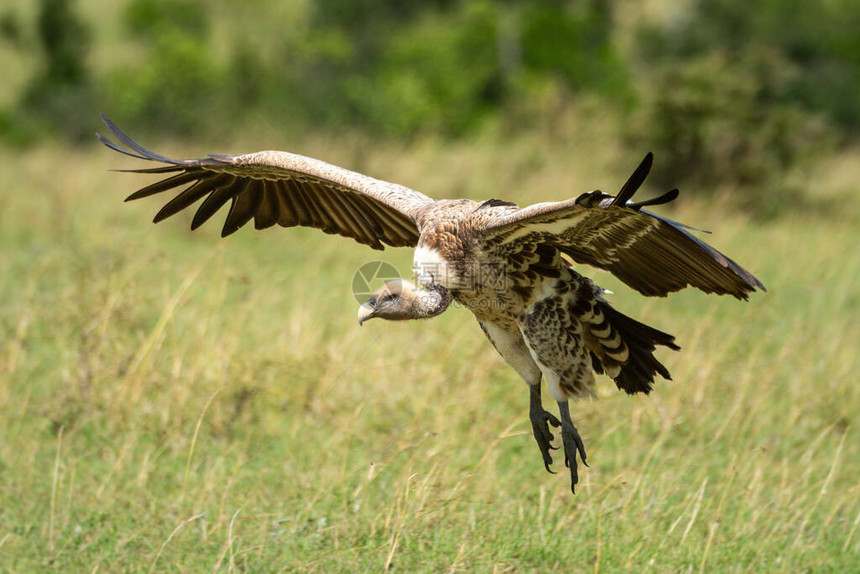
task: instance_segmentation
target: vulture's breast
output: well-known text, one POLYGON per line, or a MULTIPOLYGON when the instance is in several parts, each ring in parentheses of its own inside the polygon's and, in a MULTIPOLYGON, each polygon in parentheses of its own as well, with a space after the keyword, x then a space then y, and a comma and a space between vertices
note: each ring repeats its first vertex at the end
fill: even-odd
POLYGON ((474 256, 474 230, 469 216, 477 204, 470 200, 454 200, 439 203, 435 208, 424 215, 419 222, 420 235, 414 256, 413 271, 418 282, 424 285, 434 284, 443 286, 452 291, 468 289, 471 282, 472 268, 476 264, 474 256))

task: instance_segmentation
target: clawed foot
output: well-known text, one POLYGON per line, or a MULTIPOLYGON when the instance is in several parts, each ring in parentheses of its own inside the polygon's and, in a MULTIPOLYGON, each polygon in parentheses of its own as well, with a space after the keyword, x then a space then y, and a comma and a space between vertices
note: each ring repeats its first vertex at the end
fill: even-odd
POLYGON ((551 443, 554 439, 554 437, 550 430, 549 425, 556 427, 561 426, 561 422, 552 414, 541 407, 537 409, 532 408, 530 411, 530 419, 532 426, 534 436, 540 450, 547 471, 554 474, 550 467, 553 461, 550 451, 559 447, 553 447, 551 443))
POLYGON ((576 456, 578 452, 582 462, 587 468, 586 458, 586 454, 583 442, 578 432, 571 422, 569 426, 563 423, 561 432, 565 457, 565 465, 570 469, 571 479, 571 490, 575 495, 575 486, 579 481, 576 456))
POLYGON ((550 451, 559 448, 551 446, 554 437, 550 430, 550 425, 561 428, 562 445, 565 457, 565 466, 570 469, 571 479, 571 490, 575 495, 575 486, 579 482, 578 471, 577 454, 587 468, 586 453, 583 442, 570 417, 569 406, 566 401, 558 403, 560 416, 560 420, 544 409, 542 405, 539 385, 535 385, 530 388, 530 408, 529 415, 535 439, 541 452, 546 470, 554 474, 550 467, 553 461, 550 451))
POLYGON ((557 427, 561 426, 560 420, 544 409, 542 405, 540 386, 539 383, 530 387, 530 405, 529 416, 532 426, 534 436, 540 450, 547 471, 554 474, 550 467, 553 461, 550 451, 559 447, 553 447, 551 443, 554 439, 554 437, 550 430, 549 425, 557 427))

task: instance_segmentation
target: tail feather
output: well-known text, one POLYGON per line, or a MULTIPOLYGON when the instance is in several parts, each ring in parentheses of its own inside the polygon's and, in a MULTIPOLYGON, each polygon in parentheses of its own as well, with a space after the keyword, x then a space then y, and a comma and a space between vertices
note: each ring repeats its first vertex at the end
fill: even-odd
POLYGON ((621 313, 604 301, 600 301, 599 305, 607 321, 620 335, 629 350, 629 359, 620 365, 620 372, 614 379, 619 389, 623 390, 629 394, 640 392, 647 394, 651 391, 656 373, 670 381, 671 377, 666 367, 653 355, 657 345, 661 345, 677 351, 681 348, 675 343, 674 336, 667 334, 635 320, 621 313))

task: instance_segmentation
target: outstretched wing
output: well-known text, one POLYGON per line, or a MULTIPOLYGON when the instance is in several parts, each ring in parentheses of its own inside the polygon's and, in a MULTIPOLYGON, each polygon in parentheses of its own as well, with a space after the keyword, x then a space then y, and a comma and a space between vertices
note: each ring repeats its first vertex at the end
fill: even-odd
POLYGON ((677 189, 654 199, 638 203, 629 201, 650 171, 653 156, 649 153, 618 194, 614 196, 597 191, 586 193, 574 199, 561 202, 536 204, 512 212, 491 222, 484 230, 486 249, 498 249, 513 242, 550 244, 580 263, 588 264, 611 272, 626 284, 645 295, 663 296, 690 285, 708 293, 729 294, 740 299, 747 299, 750 292, 766 288, 759 280, 732 260, 690 233, 693 228, 642 209, 643 206, 666 203, 677 197, 677 189))
POLYGON ((131 151, 126 150, 97 133, 99 140, 109 148, 136 158, 160 162, 167 165, 155 168, 127 170, 142 173, 171 174, 167 178, 143 188, 129 196, 126 201, 138 199, 187 186, 161 208, 154 219, 156 223, 204 199, 197 209, 191 224, 192 231, 203 224, 229 201, 231 205, 222 230, 222 237, 231 234, 253 219, 255 228, 262 229, 278 224, 283 227, 307 226, 354 239, 375 249, 384 249, 383 243, 393 246, 415 246, 419 235, 415 216, 425 207, 433 203, 432 199, 406 187, 371 178, 318 160, 287 152, 265 151, 243 155, 211 155, 205 159, 173 160, 155 153, 137 144, 103 114, 102 121, 118 141, 131 151))

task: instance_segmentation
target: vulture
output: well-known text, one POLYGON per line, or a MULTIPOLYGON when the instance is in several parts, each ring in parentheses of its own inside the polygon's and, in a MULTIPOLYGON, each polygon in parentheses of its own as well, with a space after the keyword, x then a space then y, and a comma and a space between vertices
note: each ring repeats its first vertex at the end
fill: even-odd
POLYGON ((546 470, 552 472, 553 427, 559 428, 565 466, 569 468, 572 491, 578 482, 577 457, 586 464, 586 449, 570 414, 569 400, 594 395, 595 373, 608 375, 626 394, 650 393, 656 375, 670 380, 668 369, 654 356, 657 346, 678 350, 673 336, 624 315, 605 299, 606 291, 576 271, 574 262, 606 270, 643 295, 662 297, 691 285, 701 291, 747 300, 749 293, 766 288, 754 275, 691 233, 692 228, 642 208, 667 203, 678 197, 677 189, 643 202, 630 201, 652 167, 652 153, 648 154, 615 196, 594 190, 564 201, 540 203, 524 207, 497 198, 479 202, 468 199, 436 200, 404 186, 382 181, 315 159, 281 151, 263 151, 242 155, 210 155, 202 159, 174 160, 141 147, 104 115, 102 120, 119 144, 97 133, 101 143, 120 153, 161 164, 157 167, 127 170, 164 177, 128 196, 127 201, 179 190, 153 217, 156 223, 201 201, 193 217, 190 229, 197 229, 229 202, 221 236, 228 236, 253 220, 255 228, 306 226, 347 237, 380 251, 387 246, 414 248, 414 281, 389 280, 358 308, 359 325, 373 318, 392 320, 426 319, 444 313, 454 301, 472 312, 492 346, 529 387, 529 421, 546 470), (544 409, 541 397, 542 378, 558 407, 558 417, 544 409))

